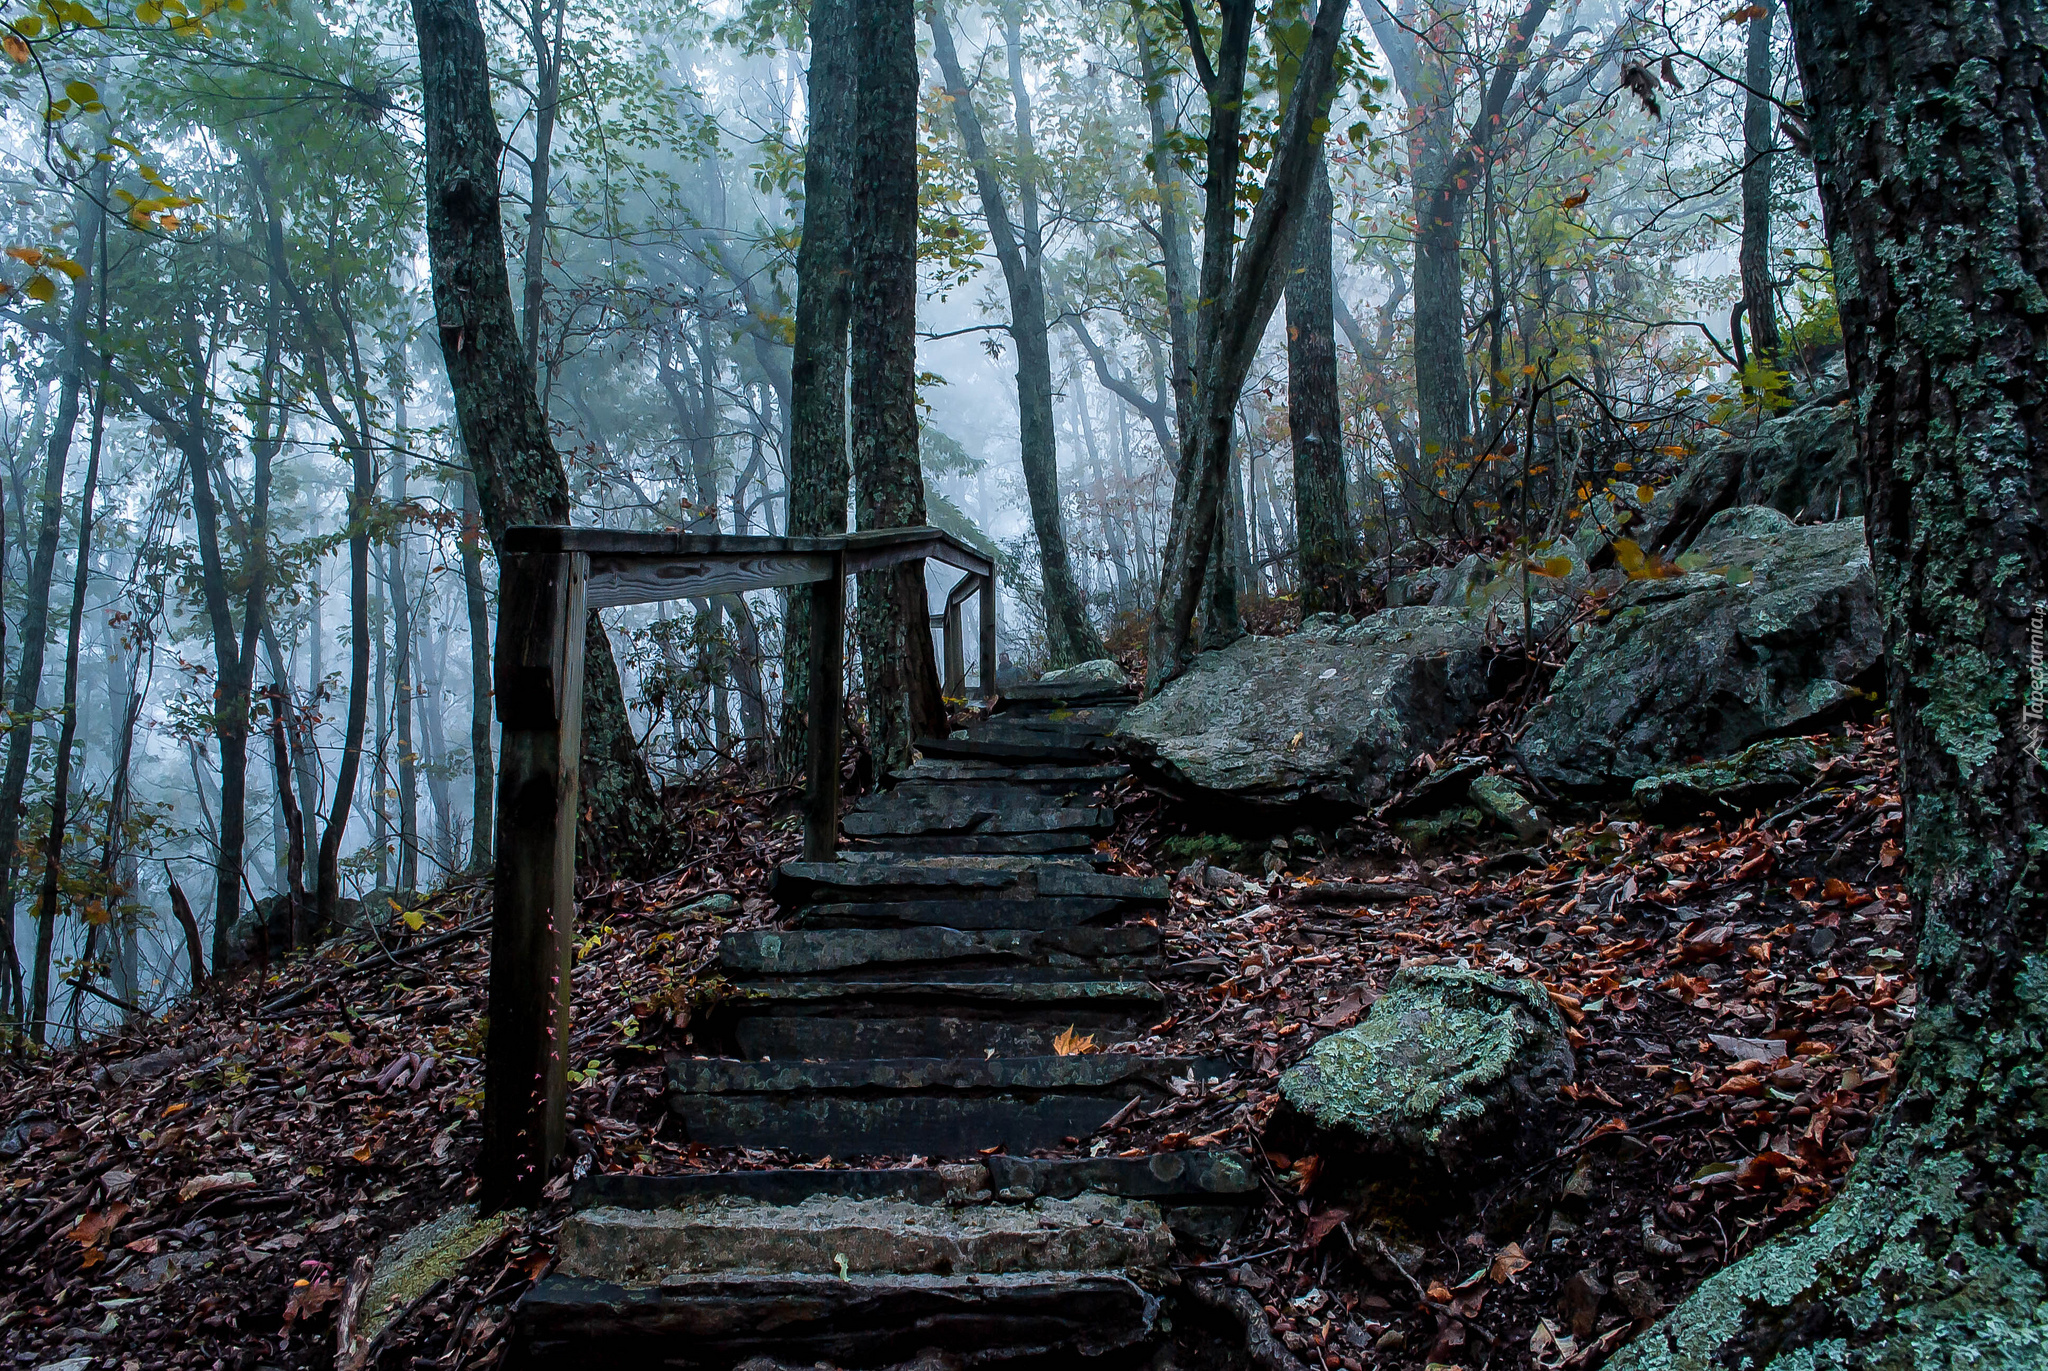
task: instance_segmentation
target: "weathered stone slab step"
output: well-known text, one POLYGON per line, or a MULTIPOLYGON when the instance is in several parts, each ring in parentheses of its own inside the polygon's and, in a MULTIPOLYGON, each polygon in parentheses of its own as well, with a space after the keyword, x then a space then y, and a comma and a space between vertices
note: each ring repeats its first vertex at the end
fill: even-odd
POLYGON ((1165 1014, 1165 996, 1155 985, 1143 980, 982 980, 920 981, 795 979, 748 981, 743 995, 722 1003, 704 1025, 713 1041, 730 1042, 742 1057, 853 1059, 863 1057, 943 1056, 990 1052, 1027 1056, 1053 1051, 1052 1043, 1064 1027, 1094 1036, 1098 1046, 1129 1040, 1165 1014))
POLYGON ((1096 871, 1085 864, 1037 861, 1023 855, 818 863, 790 862, 778 868, 771 882, 771 893, 785 906, 848 900, 911 900, 941 898, 1026 899, 1043 896, 1118 900, 1136 905, 1164 906, 1168 886, 1164 877, 1132 877, 1096 871))
POLYGON ((1133 1157, 1030 1158, 1001 1155, 955 1165, 875 1168, 784 1168, 750 1171, 667 1174, 591 1173, 575 1184, 571 1202, 576 1209, 610 1206, 632 1209, 655 1209, 702 1202, 719 1195, 775 1205, 796 1205, 815 1196, 908 1201, 931 1206, 982 1203, 1021 1203, 1043 1197, 1070 1199, 1089 1192, 1153 1201, 1164 1206, 1189 1203, 1250 1203, 1262 1190, 1247 1162, 1234 1153, 1220 1150, 1190 1150, 1133 1157))
POLYGON ((1076 706, 1109 703, 1136 704, 1139 698, 1137 692, 1127 686, 1102 683, 1068 683, 1035 682, 1004 687, 999 691, 1002 702, 1041 704, 1063 704, 1076 706))
POLYGON ((916 749, 927 757, 1026 763, 1068 762, 1084 764, 1099 764, 1108 751, 1105 745, 1093 739, 1073 742, 982 740, 971 737, 965 739, 924 738, 918 741, 916 749))
POLYGON ((1125 765, 1088 763, 1068 764, 1048 763, 1039 765, 923 757, 893 777, 899 787, 910 785, 1001 785, 1007 787, 1069 787, 1082 794, 1129 776, 1131 770, 1125 765))
POLYGON ((1163 1265, 1172 1255, 1172 1240, 1158 1207, 1150 1202, 1085 1192, 1073 1199, 1049 1198, 1030 1206, 985 1204, 947 1207, 894 1199, 815 1195, 795 1205, 766 1204, 734 1196, 715 1196, 658 1209, 599 1207, 572 1212, 559 1231, 557 1260, 565 1275, 649 1285, 670 1276, 743 1271, 759 1274, 810 1274, 815 1276, 1003 1274, 1028 1271, 1112 1270, 1163 1265))
POLYGON ((1109 832, 1114 820, 1113 810, 1084 804, 1060 804, 1057 797, 1043 797, 1028 791, 1001 792, 950 787, 939 792, 900 789, 867 799, 843 819, 842 830, 850 836, 1007 834, 1069 832, 1097 835, 1109 832))
POLYGON ((1144 973, 1162 968, 1160 931, 1151 925, 1133 924, 1110 928, 963 930, 945 927, 776 931, 752 930, 728 935, 719 942, 719 963, 732 976, 829 976, 836 973, 911 975, 942 980, 965 969, 1010 975, 1024 967, 1098 974, 1107 969, 1144 973))
POLYGON ((850 847, 841 849, 841 856, 870 856, 883 853, 910 857, 1039 854, 1065 859, 1081 857, 1089 854, 1098 836, 1089 830, 1060 833, 986 834, 932 836, 917 835, 853 839, 855 843, 875 844, 871 847, 850 847))
POLYGON ((670 1104, 691 1140, 713 1146, 781 1147, 808 1156, 909 1156, 971 1158, 991 1147, 1017 1152, 1060 1146, 1067 1137, 1087 1138, 1136 1098, 1162 1102, 1172 1097, 1168 1080, 1227 1075, 1228 1063, 1115 1053, 1076 1056, 760 1062, 710 1058, 683 1059, 670 1065, 670 1104))
POLYGON ((867 901, 822 903, 798 907, 792 914, 793 925, 799 930, 939 926, 965 930, 1010 929, 1038 930, 1075 927, 1125 918, 1132 902, 1117 899, 1041 898, 1016 899, 867 901))
POLYGON ((905 1360, 930 1347, 959 1351, 973 1367, 999 1364, 1009 1371, 1134 1367, 1146 1362, 1154 1339, 1158 1301, 1128 1278, 1117 1274, 1064 1272, 1005 1275, 821 1277, 782 1275, 678 1277, 652 1287, 632 1287, 580 1277, 549 1275, 515 1306, 515 1337, 533 1368, 599 1364, 615 1371, 644 1367, 696 1367, 725 1371, 752 1357, 771 1356, 791 1364, 872 1367, 905 1360))

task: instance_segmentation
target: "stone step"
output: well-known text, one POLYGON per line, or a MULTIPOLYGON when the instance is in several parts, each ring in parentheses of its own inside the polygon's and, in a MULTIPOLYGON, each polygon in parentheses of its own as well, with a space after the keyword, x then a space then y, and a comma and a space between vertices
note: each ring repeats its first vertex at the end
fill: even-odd
POLYGON ((1135 705, 1139 694, 1128 686, 1104 684, 1034 682, 1002 687, 999 698, 1005 704, 1065 705, 1074 706, 1109 704, 1135 705))
POLYGON ((964 930, 1016 929, 1039 930, 1076 927, 1122 920, 1133 906, 1132 902, 1108 898, 1036 898, 830 902, 797 907, 791 914, 792 923, 798 930, 941 926, 964 930))
POLYGON ((875 845, 841 848, 841 857, 885 855, 910 857, 1041 854, 1066 859, 1086 856, 1098 839, 1094 833, 1082 831, 1065 833, 988 834, 931 836, 915 835, 853 839, 855 843, 875 845))
POLYGON ((591 1173, 575 1184, 571 1205, 578 1210, 606 1205, 636 1210, 671 1207, 722 1196, 775 1205, 797 1205, 815 1196, 901 1200, 936 1206, 991 1202, 1024 1203, 1043 1197, 1070 1199, 1089 1192, 1155 1201, 1163 1207, 1255 1202, 1262 1189, 1250 1167, 1235 1153, 1218 1150, 1191 1150, 1132 1157, 1033 1158, 997 1155, 961 1165, 878 1168, 782 1168, 750 1171, 667 1174, 591 1173))
POLYGON ((1135 1099, 1162 1102, 1172 1097, 1168 1080, 1229 1075, 1228 1063, 1125 1053, 1093 1053, 1073 1056, 924 1058, 765 1062, 715 1058, 684 1058, 669 1066, 670 1105, 691 1141, 713 1146, 778 1147, 811 1157, 902 1156, 969 1159, 993 1147, 1019 1153, 1062 1145, 1067 1137, 1086 1139, 1135 1099))
POLYGON ((1003 1275, 909 1276, 721 1275, 671 1278, 656 1286, 630 1286, 573 1276, 549 1275, 521 1298, 514 1311, 514 1340, 530 1368, 593 1364, 617 1371, 680 1366, 726 1371, 758 1356, 785 1364, 872 1367, 905 1361, 932 1347, 972 1356, 972 1366, 999 1364, 1007 1371, 1140 1367, 1150 1361, 1159 1302, 1125 1275, 1093 1272, 1052 1272, 1003 1275))
POLYGON ((863 800, 842 822, 842 832, 855 837, 918 835, 926 836, 1066 832, 1099 835, 1109 833, 1114 821, 1114 810, 1083 804, 1061 804, 1058 798, 1030 792, 951 788, 938 792, 900 789, 863 800))
POLYGON ((974 725, 963 739, 949 739, 954 745, 1011 746, 1026 750, 1026 754, 1042 751, 1059 757, 1077 749, 1097 759, 1110 755, 1109 730, 1083 724, 1068 727, 1029 717, 1017 718, 1001 715, 985 723, 974 725))
POLYGON ((1134 905, 1164 906, 1168 891, 1165 877, 1133 877, 1097 871, 1080 862, 1048 862, 1024 856, 977 857, 784 863, 771 880, 771 893, 785 907, 845 900, 1030 899, 1043 896, 1117 900, 1134 905))
POLYGON ((1022 969, 1072 974, 1076 978, 1112 971, 1122 975, 1153 973, 1163 969, 1159 929, 1142 923, 1110 928, 963 930, 945 927, 776 931, 752 930, 726 935, 719 944, 719 964, 732 977, 787 976, 825 977, 839 974, 956 980, 961 973, 1014 976, 1022 969))
POLYGON ((1130 768, 1120 764, 1080 763, 1070 764, 1052 763, 1038 764, 922 757, 905 770, 891 776, 899 788, 914 784, 933 786, 959 785, 1070 789, 1076 794, 1085 794, 1129 776, 1130 768))
POLYGON ((1097 740, 1064 741, 1057 743, 1039 740, 984 740, 971 737, 964 739, 923 738, 915 746, 925 757, 1030 764, 1065 762, 1080 764, 1099 764, 1108 753, 1106 745, 1097 740))
POLYGON ((1098 1047, 1133 1038, 1165 1015, 1165 993, 1145 980, 973 980, 931 981, 778 979, 748 981, 705 1016, 704 1031, 712 1042, 727 1043, 742 1057, 855 1059, 987 1053, 1024 1056, 1052 1052, 1054 1040, 1064 1028, 1093 1036, 1098 1047))
POLYGON ((600 1206, 571 1213, 558 1232, 557 1261, 564 1274, 620 1283, 655 1284, 668 1277, 740 1272, 846 1278, 853 1275, 996 1275, 1030 1271, 1116 1270, 1163 1265, 1171 1256, 1172 1242, 1159 1207, 1149 1202, 1087 1192, 1072 1199, 1047 1199, 1029 1206, 1006 1204, 932 1205, 901 1199, 815 1195, 790 1206, 732 1196, 712 1196, 658 1209, 600 1206))

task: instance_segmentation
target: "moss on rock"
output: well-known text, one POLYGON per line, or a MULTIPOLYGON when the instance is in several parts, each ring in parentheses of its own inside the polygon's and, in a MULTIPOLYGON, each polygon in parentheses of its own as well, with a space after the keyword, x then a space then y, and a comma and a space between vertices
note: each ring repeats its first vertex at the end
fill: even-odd
POLYGON ((1280 1079, 1281 1100, 1331 1151, 1395 1157, 1419 1169, 1459 1174, 1486 1166, 1540 1134, 1544 1107, 1576 1073, 1563 1019, 1539 984, 1474 970, 1433 966, 1401 969, 1362 1025, 1324 1039, 1280 1079))

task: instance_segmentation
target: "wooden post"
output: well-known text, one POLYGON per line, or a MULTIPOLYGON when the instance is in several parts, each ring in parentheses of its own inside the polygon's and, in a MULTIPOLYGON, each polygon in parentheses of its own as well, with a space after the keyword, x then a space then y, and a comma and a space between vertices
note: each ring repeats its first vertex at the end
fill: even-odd
POLYGON ((984 696, 992 702, 997 696, 997 648, 995 579, 992 573, 983 578, 979 590, 978 614, 979 618, 980 683, 984 696))
POLYGON ((845 559, 843 552, 833 555, 831 573, 825 580, 811 583, 810 655, 804 860, 816 862, 835 862, 837 849, 844 661, 845 559))
POLYGON ((950 700, 965 699, 966 683, 964 656, 962 601, 948 594, 943 616, 944 670, 944 695, 950 700))
POLYGON ((570 1027, 571 953, 576 912, 574 893, 587 556, 577 552, 501 556, 500 606, 495 653, 495 699, 502 732, 498 784, 494 914, 491 935, 483 1140, 478 1201, 484 1209, 535 1204, 565 1143, 566 1061, 570 1027))

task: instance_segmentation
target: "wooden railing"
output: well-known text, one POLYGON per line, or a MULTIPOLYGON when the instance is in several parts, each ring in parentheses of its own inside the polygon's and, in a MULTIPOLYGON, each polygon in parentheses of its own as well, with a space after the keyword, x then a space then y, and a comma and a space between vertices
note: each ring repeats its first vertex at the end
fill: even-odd
POLYGON ((947 694, 966 693, 961 609, 968 597, 979 595, 980 689, 992 698, 995 686, 995 581, 992 561, 944 530, 921 526, 816 539, 629 532, 558 526, 508 528, 501 541, 495 696, 502 733, 499 775, 480 1203, 533 1203, 565 1141, 566 1070, 570 1030, 584 626, 588 609, 739 593, 781 586, 811 585, 804 847, 806 861, 836 861, 847 576, 909 562, 940 561, 967 573, 949 593, 941 616, 947 694))

